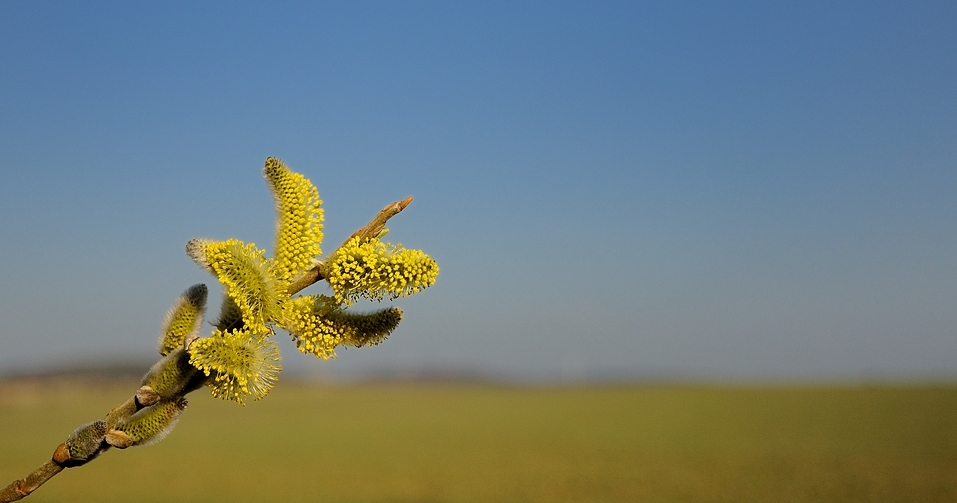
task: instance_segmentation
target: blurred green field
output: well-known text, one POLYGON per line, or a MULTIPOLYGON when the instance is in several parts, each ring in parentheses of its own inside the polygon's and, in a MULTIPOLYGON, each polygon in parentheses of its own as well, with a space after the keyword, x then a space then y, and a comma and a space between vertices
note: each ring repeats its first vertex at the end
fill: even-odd
MULTIPOLYGON (((190 396, 190 406, 172 435, 155 446, 110 451, 85 467, 65 470, 26 500, 35 502, 192 501, 456 502, 957 502, 957 386, 763 387, 733 386, 602 385, 574 387, 542 387, 439 383, 408 383, 316 385, 283 380, 266 400, 243 407, 218 400, 201 391, 190 396)), ((137 385, 0 381, 0 484, 26 475, 44 461, 75 426, 99 417, 130 394, 137 385)))

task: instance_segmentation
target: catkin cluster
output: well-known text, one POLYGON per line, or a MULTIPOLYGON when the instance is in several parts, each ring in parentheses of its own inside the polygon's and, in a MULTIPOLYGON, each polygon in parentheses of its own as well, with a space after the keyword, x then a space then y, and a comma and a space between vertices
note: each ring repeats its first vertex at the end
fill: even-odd
POLYGON ((398 326, 403 314, 396 306, 365 313, 346 309, 360 298, 378 300, 410 296, 434 284, 440 268, 426 253, 382 242, 385 222, 408 205, 412 197, 389 205, 370 223, 327 258, 321 258, 323 211, 317 190, 307 178, 288 169, 280 160, 268 158, 263 173, 274 200, 277 217, 274 257, 269 258, 254 244, 232 239, 221 241, 194 238, 185 245, 188 256, 222 283, 224 294, 218 321, 209 337, 199 337, 209 289, 201 284, 190 287, 177 299, 164 318, 157 348, 162 357, 145 375, 135 395, 113 409, 103 418, 78 427, 55 452, 52 460, 61 467, 83 465, 111 447, 124 448, 158 442, 172 430, 187 405, 186 395, 206 385, 214 396, 245 405, 249 397, 259 401, 274 387, 281 369, 279 348, 273 338, 278 327, 289 332, 300 351, 324 359, 335 358, 337 346, 363 347, 380 343, 398 326), (290 296, 319 279, 326 279, 334 295, 290 296))
POLYGON ((323 214, 318 192, 308 179, 290 170, 278 159, 268 158, 263 171, 274 200, 277 216, 275 251, 271 258, 253 244, 233 239, 222 241, 196 239, 187 243, 187 253, 202 267, 213 274, 224 287, 225 294, 216 328, 210 337, 197 340, 189 345, 189 363, 203 375, 214 396, 244 404, 248 398, 261 399, 271 390, 281 368, 278 350, 272 338, 280 328, 289 332, 300 351, 323 359, 336 358, 335 349, 340 346, 361 347, 380 343, 396 328, 402 317, 402 310, 389 308, 367 313, 353 312, 344 309, 360 298, 379 300, 412 295, 433 284, 439 271, 437 264, 423 252, 381 242, 378 238, 350 240, 326 259, 320 258, 323 214), (307 295, 290 298, 288 287, 314 267, 333 289, 334 295, 307 295))

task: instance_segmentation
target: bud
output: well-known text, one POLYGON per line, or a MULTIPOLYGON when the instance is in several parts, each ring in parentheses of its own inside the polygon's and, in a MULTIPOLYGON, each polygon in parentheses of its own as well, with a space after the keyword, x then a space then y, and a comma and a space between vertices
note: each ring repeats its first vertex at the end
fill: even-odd
POLYGON ((105 420, 97 420, 79 427, 71 433, 65 443, 66 448, 69 454, 69 459, 65 464, 69 464, 76 465, 83 464, 93 459, 101 453, 104 449, 104 437, 107 432, 107 426, 105 420))
POLYGON ((165 316, 160 334, 158 349, 161 355, 166 355, 176 348, 184 346, 184 341, 191 336, 198 334, 204 313, 208 290, 205 284, 197 284, 186 290, 177 300, 165 316))
POLYGON ((172 430, 178 420, 181 413, 187 406, 187 401, 185 397, 179 396, 171 399, 165 399, 154 405, 141 410, 109 432, 106 438, 109 443, 119 448, 142 445, 146 445, 160 441, 172 430))
POLYGON ((173 350, 154 365, 142 380, 142 384, 149 387, 162 398, 168 399, 180 394, 197 371, 195 367, 189 363, 189 355, 184 348, 180 347, 173 350))

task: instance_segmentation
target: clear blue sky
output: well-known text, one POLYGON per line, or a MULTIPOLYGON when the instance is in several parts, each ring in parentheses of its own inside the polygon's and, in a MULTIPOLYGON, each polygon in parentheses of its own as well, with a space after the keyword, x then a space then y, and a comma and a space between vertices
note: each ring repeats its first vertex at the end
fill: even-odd
POLYGON ((951 2, 643 3, 480 2, 246 3, 40 2, 0 3, 0 372, 114 358, 150 358, 165 309, 191 283, 216 283, 186 257, 182 246, 190 237, 237 238, 271 247, 274 210, 259 169, 267 156, 277 156, 313 180, 325 200, 328 250, 389 202, 414 194, 415 202, 393 222, 390 239, 429 252, 443 268, 437 285, 417 297, 398 301, 407 318, 384 346, 342 352, 336 362, 313 362, 283 343, 288 366, 334 373, 426 369, 526 377, 618 376, 723 378, 912 378, 957 376, 957 4, 951 2))

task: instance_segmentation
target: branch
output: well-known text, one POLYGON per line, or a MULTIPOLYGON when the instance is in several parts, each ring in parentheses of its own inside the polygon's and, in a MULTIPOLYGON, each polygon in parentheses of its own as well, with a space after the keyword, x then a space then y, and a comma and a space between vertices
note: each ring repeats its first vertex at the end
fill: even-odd
POLYGON ((0 503, 6 503, 19 500, 27 496, 65 468, 81 466, 94 459, 114 445, 120 448, 126 447, 115 442, 116 434, 126 435, 111 429, 120 422, 128 418, 144 407, 157 402, 160 398, 150 387, 145 385, 138 389, 135 395, 122 404, 115 407, 108 413, 105 420, 95 421, 79 427, 62 443, 56 448, 51 459, 46 462, 25 478, 12 482, 0 492, 0 503))
MULTIPOLYGON (((0 503, 6 503, 19 500, 29 495, 40 486, 65 468, 51 458, 24 479, 16 480, 0 491, 0 503)), ((65 446, 65 444, 61 444, 54 456, 56 457, 65 446)))
MULTIPOLYGON (((0 491, 0 503, 6 503, 19 500, 27 496, 66 467, 80 466, 91 460, 111 446, 122 448, 128 446, 118 442, 114 428, 119 422, 126 419, 144 407, 155 403, 160 398, 147 386, 143 386, 130 399, 111 410, 102 422, 107 431, 106 437, 94 436, 90 437, 89 452, 71 454, 67 443, 74 445, 73 439, 80 433, 91 429, 93 423, 78 428, 67 442, 57 447, 53 457, 25 478, 14 481, 0 491)), ((403 200, 394 202, 386 206, 367 224, 351 235, 343 244, 347 243, 356 237, 364 241, 377 237, 384 228, 388 220, 400 212, 412 202, 413 198, 410 196, 403 200)), ((288 288, 289 294, 292 295, 323 279, 321 269, 324 263, 320 263, 292 282, 288 288)), ((201 387, 197 385, 194 389, 183 390, 187 393, 201 387)))
MULTIPOLYGON (((365 241, 375 238, 384 228, 388 220, 406 208, 412 201, 414 197, 410 196, 403 200, 391 203, 385 207, 367 224, 353 233, 340 247, 358 237, 360 240, 365 241)), ((288 288, 289 295, 293 295, 324 278, 321 271, 325 263, 321 262, 291 283, 288 288)))

